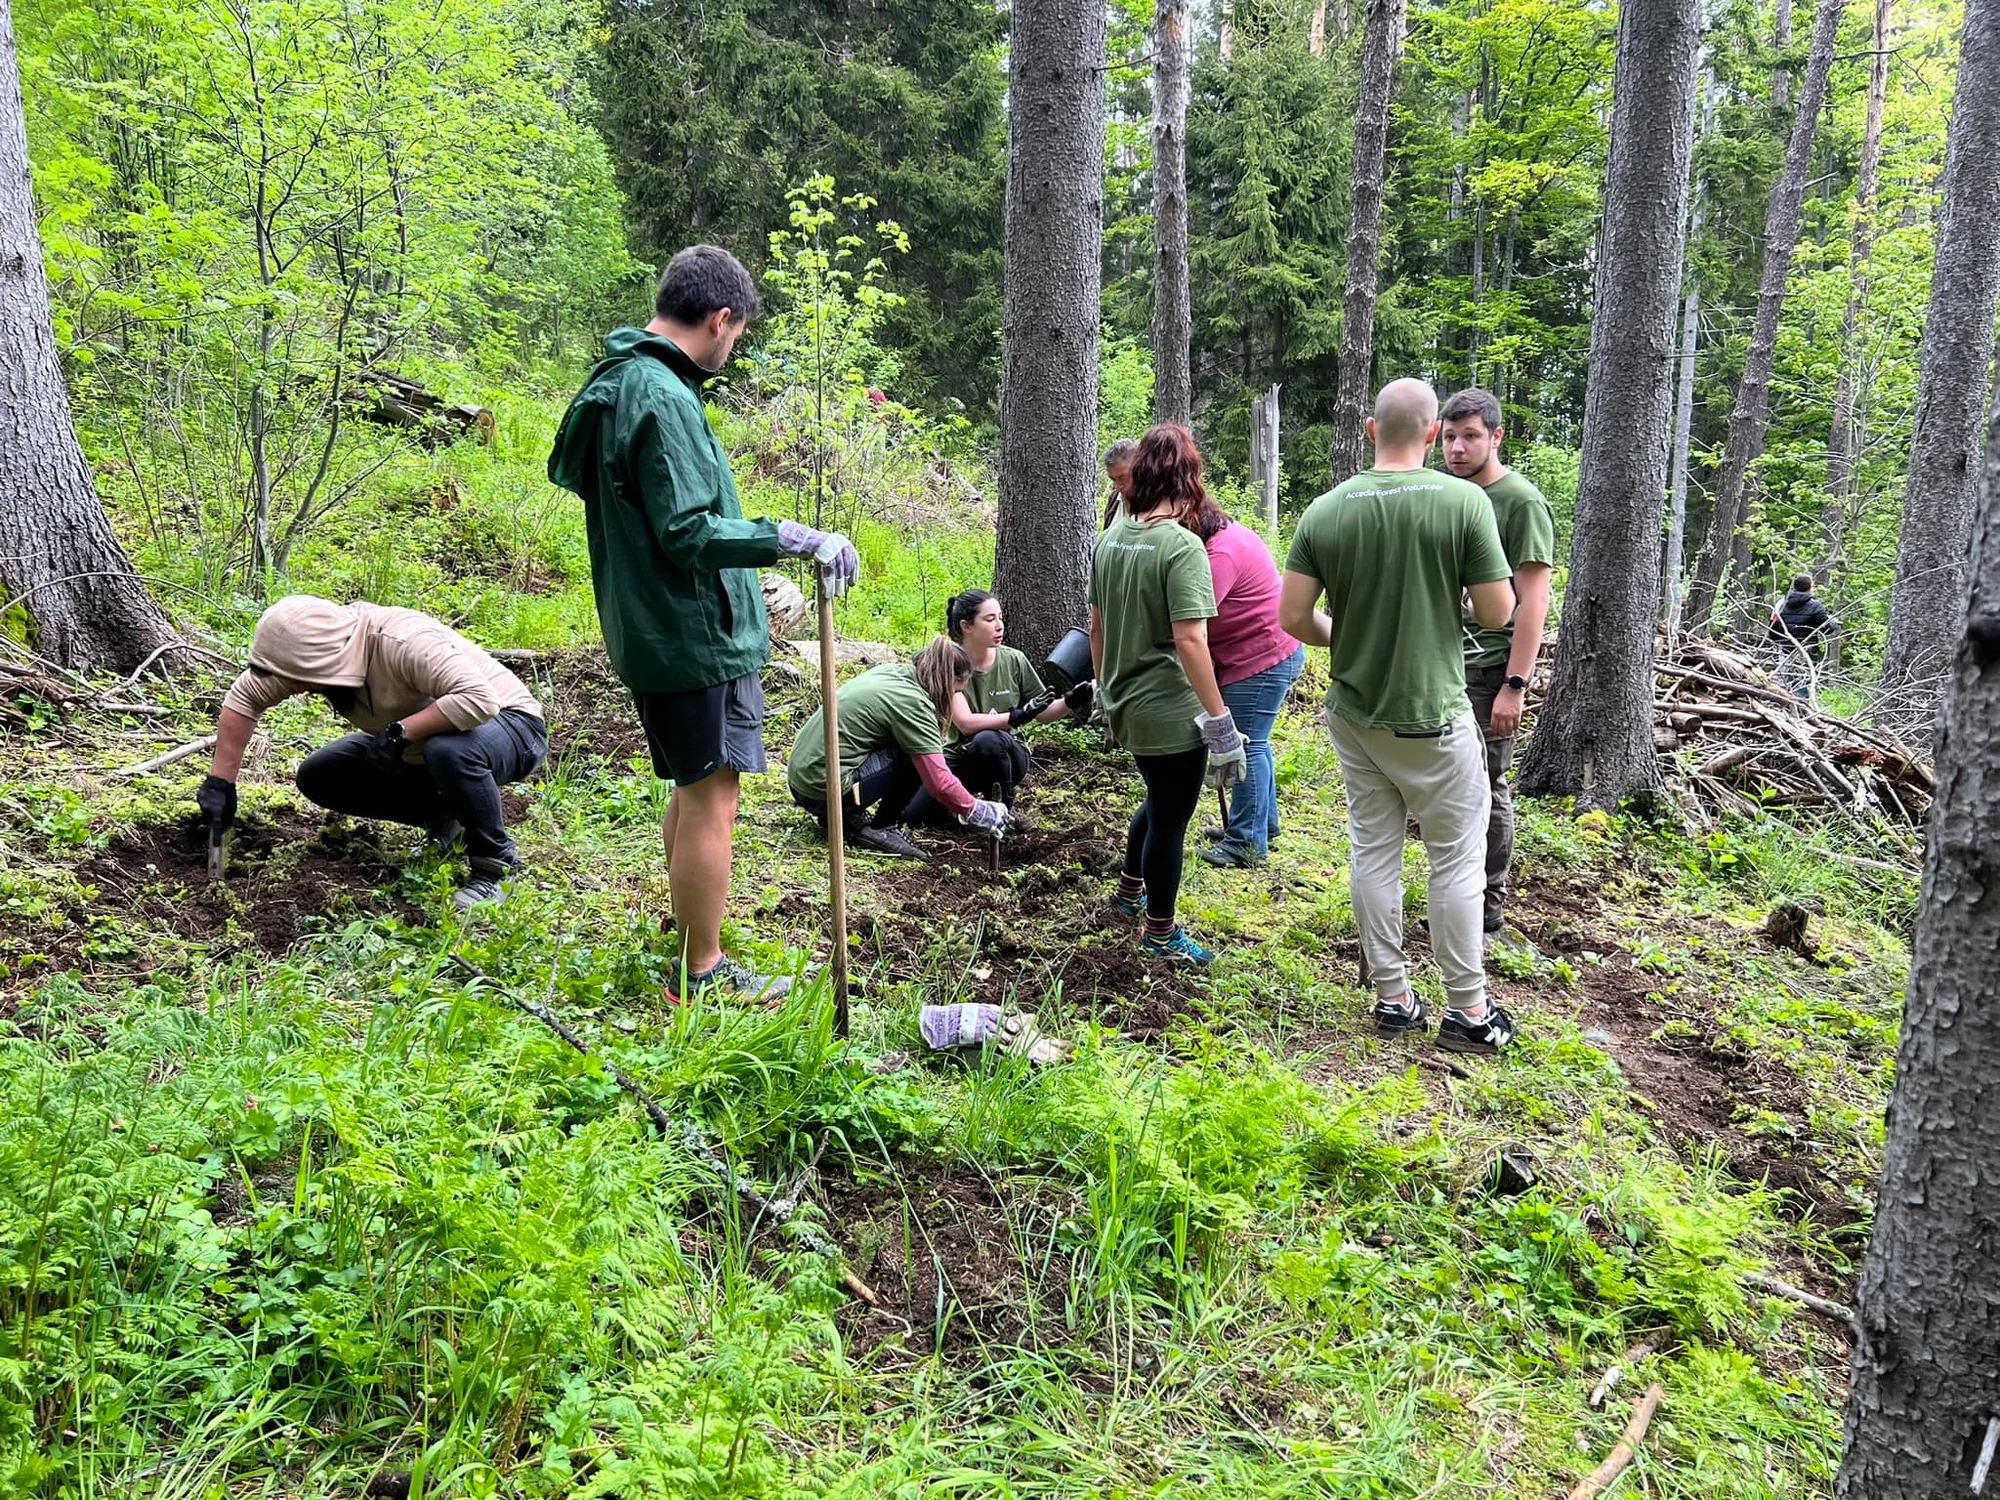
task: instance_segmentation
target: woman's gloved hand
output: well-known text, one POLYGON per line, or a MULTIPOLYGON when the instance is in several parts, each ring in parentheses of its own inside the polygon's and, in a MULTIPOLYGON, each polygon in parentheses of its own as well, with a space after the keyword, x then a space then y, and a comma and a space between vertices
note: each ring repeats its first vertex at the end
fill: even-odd
POLYGON ((1007 719, 1009 729, 1018 728, 1037 719, 1055 702, 1057 694, 1049 690, 1009 711, 1007 719))
POLYGON ((1003 803, 986 799, 975 799, 972 809, 959 818, 962 825, 1001 837, 1012 816, 1010 809, 1003 803))
POLYGON ((218 832, 225 831, 233 825, 237 815, 238 797, 236 784, 221 777, 211 774, 204 779, 197 792, 195 800, 208 825, 218 832))
POLYGON ((780 520, 778 524, 780 549, 789 555, 812 558, 817 561, 831 597, 841 597, 858 578, 859 565, 857 550, 843 534, 818 530, 790 520, 780 520))
POLYGON ((1247 778, 1246 739, 1235 726, 1232 714, 1226 711, 1219 716, 1211 716, 1205 713, 1197 714, 1195 722, 1202 734, 1209 756, 1204 776, 1204 785, 1213 789, 1226 789, 1247 778))
POLYGON ((1074 686, 1064 697, 1070 716, 1080 725, 1088 722, 1093 708, 1095 691, 1093 682, 1085 681, 1074 686))

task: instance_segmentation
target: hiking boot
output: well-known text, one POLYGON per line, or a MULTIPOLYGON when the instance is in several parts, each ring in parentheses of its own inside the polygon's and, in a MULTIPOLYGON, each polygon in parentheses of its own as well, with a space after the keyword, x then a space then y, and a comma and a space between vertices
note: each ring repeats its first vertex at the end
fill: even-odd
POLYGON ((1483 909, 1483 931, 1488 934, 1498 934, 1505 930, 1505 918, 1504 907, 1496 903, 1489 903, 1483 909))
POLYGON ((703 975, 688 974, 683 981, 678 974, 667 983, 666 998, 670 1004, 680 1004, 691 998, 743 998, 774 1006, 788 996, 795 984, 791 977, 761 975, 725 955, 703 975))
POLYGON ((1253 868, 1266 864, 1266 857, 1224 840, 1202 850, 1199 857, 1205 862, 1217 868, 1253 868))
POLYGON ((923 850, 895 826, 863 826, 853 831, 850 841, 856 848, 892 857, 924 861, 927 857, 923 850))
POLYGON ((1379 999, 1373 1010, 1373 1018, 1378 1031, 1386 1036, 1401 1035, 1424 1029, 1428 1019, 1428 1010, 1422 999, 1412 994, 1407 997, 1410 1003, 1407 1007, 1379 999))
POLYGON ((497 904, 507 899, 507 884, 520 870, 520 861, 511 851, 504 857, 473 856, 469 861, 470 873, 466 882, 454 893, 453 900, 455 906, 462 914, 480 906, 497 904))
POLYGON ((1489 999, 1485 1012, 1474 1020, 1455 1010, 1449 1010, 1441 1023, 1436 1046, 1447 1051, 1491 1056, 1514 1041, 1515 1029, 1511 1018, 1501 1006, 1489 999))
POLYGON ((1198 945, 1186 933, 1184 927, 1177 925, 1162 938, 1147 933, 1141 940, 1142 953, 1147 957, 1185 966, 1204 968, 1212 964, 1215 956, 1213 952, 1198 945))

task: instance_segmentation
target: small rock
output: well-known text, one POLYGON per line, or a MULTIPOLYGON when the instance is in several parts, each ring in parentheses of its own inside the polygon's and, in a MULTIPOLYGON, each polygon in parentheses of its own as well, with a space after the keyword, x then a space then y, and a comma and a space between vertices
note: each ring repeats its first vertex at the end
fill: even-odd
POLYGON ((1496 1155, 1489 1177, 1494 1190, 1503 1196, 1516 1196, 1525 1192, 1536 1184, 1538 1177, 1534 1159, 1524 1146, 1510 1145, 1502 1147, 1496 1155))
POLYGON ((1613 1034, 1602 1028, 1587 1028, 1581 1034, 1582 1040, 1587 1043, 1602 1050, 1609 1050, 1615 1043, 1616 1039, 1613 1034))

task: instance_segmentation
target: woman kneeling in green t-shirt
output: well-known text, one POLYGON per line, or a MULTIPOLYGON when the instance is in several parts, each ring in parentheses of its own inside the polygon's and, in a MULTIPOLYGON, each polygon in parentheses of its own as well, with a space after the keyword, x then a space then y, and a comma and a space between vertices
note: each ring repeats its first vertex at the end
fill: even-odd
MULTIPOLYGON (((1006 805, 974 797, 946 764, 943 734, 952 701, 971 679, 971 666, 962 648, 940 636, 909 662, 874 667, 839 687, 837 699, 840 746, 840 788, 847 805, 843 818, 844 836, 859 847, 908 858, 924 858, 922 851, 898 829, 920 790, 964 825, 990 832, 1003 829, 1008 819, 1006 805)), ((788 762, 788 785, 796 802, 825 823, 828 776, 823 714, 815 713, 801 727, 788 762)))
POLYGON ((1146 918, 1141 948, 1148 956, 1205 966, 1214 955, 1191 940, 1175 919, 1186 831, 1205 785, 1226 788, 1246 775, 1245 743, 1221 697, 1207 643, 1207 621, 1216 611, 1208 558, 1201 539, 1182 524, 1206 499, 1200 455, 1187 428, 1165 423, 1146 432, 1133 462, 1125 514, 1104 531, 1095 549, 1090 586, 1092 648, 1105 715, 1119 742, 1133 753, 1148 794, 1130 825, 1124 867, 1112 905, 1125 916, 1146 918))

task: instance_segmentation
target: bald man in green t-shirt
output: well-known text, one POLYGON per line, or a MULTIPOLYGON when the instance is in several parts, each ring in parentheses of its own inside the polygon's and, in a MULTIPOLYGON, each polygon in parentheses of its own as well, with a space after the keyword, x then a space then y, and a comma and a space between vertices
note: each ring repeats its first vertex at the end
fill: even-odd
POLYGON ((1476 485, 1425 468, 1439 428, 1436 395, 1421 381, 1399 380, 1382 389, 1367 427, 1376 463, 1310 504, 1295 533, 1281 592, 1280 624, 1302 643, 1329 649, 1328 723, 1347 786, 1351 851, 1350 890, 1364 956, 1378 993, 1375 1022, 1388 1035, 1423 1028, 1428 1011, 1411 990, 1403 947, 1402 856, 1407 819, 1418 818, 1430 860, 1429 905, 1431 939, 1450 1003, 1437 1042, 1448 1050, 1491 1054, 1513 1040, 1512 1019, 1486 995, 1480 913, 1490 801, 1482 739, 1465 690, 1461 601, 1468 596, 1478 624, 1497 628, 1514 613, 1510 571, 1487 497, 1476 485))

